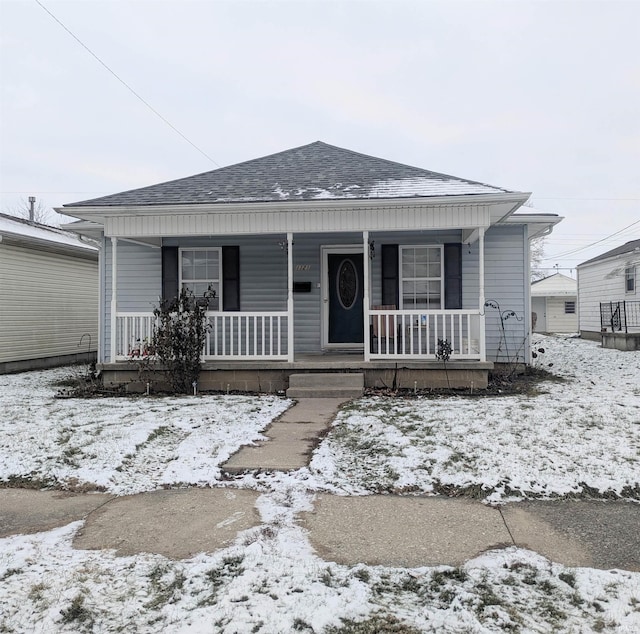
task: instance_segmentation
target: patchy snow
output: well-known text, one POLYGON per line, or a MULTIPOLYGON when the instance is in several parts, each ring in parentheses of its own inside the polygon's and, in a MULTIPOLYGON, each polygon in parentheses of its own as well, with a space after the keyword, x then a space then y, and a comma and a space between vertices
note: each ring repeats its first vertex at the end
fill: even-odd
POLYGON ((565 382, 544 382, 540 394, 497 397, 471 396, 405 399, 370 397, 353 403, 338 415, 332 431, 314 455, 310 468, 330 489, 350 494, 363 494, 384 491, 432 492, 450 487, 482 487, 487 501, 498 502, 514 497, 548 497, 586 493, 593 489, 601 494, 640 499, 640 354, 603 349, 596 343, 569 337, 538 337, 534 341, 546 351, 539 354, 540 364, 564 378, 565 382))
POLYGON ((128 494, 157 489, 165 485, 209 485, 220 478, 219 466, 241 446, 263 438, 260 432, 276 417, 291 405, 290 401, 271 396, 260 397, 246 396, 150 397, 137 396, 90 399, 55 399, 57 389, 51 383, 73 376, 76 369, 63 369, 0 376, 0 410, 4 414, 0 419, 0 480, 27 480, 74 488, 99 488, 115 494, 128 494))
POLYGON ((85 400, 56 400, 50 382, 69 376, 70 368, 0 377, 0 478, 16 477, 65 483, 75 478, 121 493, 154 489, 165 483, 189 483, 251 488, 262 493, 257 502, 262 524, 242 532, 230 547, 177 562, 153 554, 117 558, 112 551, 76 551, 71 543, 82 522, 38 534, 0 539, 0 632, 80 632, 275 633, 296 631, 333 634, 350 631, 459 632, 640 632, 640 573, 563 567, 529 551, 512 547, 488 552, 458 568, 442 566, 407 569, 360 565, 349 567, 322 560, 312 549, 296 517, 312 508, 315 490, 361 493, 386 486, 431 488, 435 477, 466 486, 470 483, 494 486, 503 480, 522 495, 550 495, 579 490, 581 482, 613 492, 638 483, 638 429, 640 422, 640 358, 638 354, 604 350, 589 342, 563 337, 541 337, 543 365, 566 377, 567 383, 543 383, 544 392, 535 396, 425 399, 362 399, 349 404, 315 454, 311 467, 288 473, 246 475, 233 481, 217 482, 219 465, 239 443, 255 441, 266 424, 290 404, 287 400, 256 396, 132 397, 85 400), (378 460, 367 458, 368 478, 352 457, 350 469, 344 458, 348 450, 359 456, 382 453, 378 460), (357 620, 368 624, 360 629, 348 626, 357 620))
POLYGON ((504 193, 506 190, 480 183, 476 183, 443 176, 434 177, 418 177, 399 179, 390 179, 377 181, 367 192, 367 196, 373 198, 388 198, 418 196, 441 196, 475 194, 504 193))
MULTIPOLYGON (((472 632, 520 631, 525 632, 632 632, 640 629, 640 573, 573 569, 557 565, 530 551, 514 548, 486 553, 458 568, 443 566, 410 570, 359 565, 351 568, 323 561, 313 553, 301 528, 280 518, 280 524, 268 523, 241 533, 233 546, 212 554, 203 553, 189 560, 174 561, 150 554, 116 558, 112 551, 73 550, 72 536, 83 524, 79 521, 49 532, 0 539, 0 579, 3 583, 0 604, 0 628, 6 632, 212 632, 221 633, 338 632, 343 622, 368 621, 369 631, 472 632), (407 629, 393 631, 383 626, 403 622, 407 629)), ((263 505, 276 507, 283 502, 273 494, 263 505)))

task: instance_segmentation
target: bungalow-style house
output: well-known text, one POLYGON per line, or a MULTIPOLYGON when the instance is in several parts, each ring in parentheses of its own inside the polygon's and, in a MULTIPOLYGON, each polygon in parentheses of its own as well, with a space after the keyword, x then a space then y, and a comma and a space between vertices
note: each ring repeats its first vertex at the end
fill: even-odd
POLYGON ((573 333, 578 331, 577 301, 577 280, 559 273, 552 275, 533 282, 531 286, 532 332, 573 333))
POLYGON ((77 235, 31 221, 0 213, 0 373, 4 373, 56 366, 80 361, 95 361, 98 338, 98 247, 80 239, 77 235))
POLYGON ((202 389, 286 390, 290 374, 335 371, 363 373, 365 385, 421 387, 444 381, 439 353, 451 348, 447 369, 450 384, 484 386, 494 362, 529 362, 529 238, 548 231, 561 219, 556 215, 517 212, 530 194, 453 177, 316 142, 305 146, 193 176, 64 206, 59 212, 81 219, 68 227, 102 241, 99 360, 106 383, 133 380, 135 361, 153 331, 153 310, 161 298, 173 298, 181 288, 214 296, 207 313, 210 329, 203 355, 202 389))
POLYGON ((623 245, 608 251, 577 266, 579 327, 581 337, 590 339, 601 340, 604 347, 615 348, 623 350, 640 350, 640 291, 637 287, 640 283, 640 240, 632 240, 623 245))

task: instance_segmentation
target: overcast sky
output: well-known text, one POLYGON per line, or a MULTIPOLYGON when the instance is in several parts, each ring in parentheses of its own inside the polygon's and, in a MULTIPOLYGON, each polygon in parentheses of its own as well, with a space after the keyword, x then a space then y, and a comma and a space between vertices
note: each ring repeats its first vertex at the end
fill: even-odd
POLYGON ((66 0, 0 0, 1 68, 0 211, 12 212, 31 194, 50 207, 199 173, 320 140, 348 149, 502 187, 530 192, 536 209, 566 216, 547 241, 545 266, 568 268, 640 235, 640 1, 472 1, 324 1, 66 0), (148 104, 135 96, 67 31, 77 38, 148 104), (602 239, 590 249, 564 254, 602 239), (180 131, 186 141, 151 109, 180 131))

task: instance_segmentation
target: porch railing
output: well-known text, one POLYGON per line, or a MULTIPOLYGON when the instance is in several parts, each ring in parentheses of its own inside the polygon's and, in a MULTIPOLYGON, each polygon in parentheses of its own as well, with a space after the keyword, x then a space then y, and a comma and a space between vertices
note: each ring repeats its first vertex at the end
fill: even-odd
POLYGON ((439 340, 446 340, 451 347, 450 359, 455 360, 484 360, 483 344, 480 336, 481 328, 481 316, 479 311, 449 310, 426 311, 422 310, 395 310, 391 309, 379 310, 371 309, 370 314, 370 356, 371 360, 392 358, 415 359, 436 359, 439 340))
MULTIPOLYGON (((277 360, 288 360, 288 316, 286 312, 207 312, 206 316, 209 327, 203 351, 203 360, 229 359, 258 360, 262 359, 277 360)), ((116 360, 124 360, 152 355, 150 344, 157 321, 152 313, 117 313, 116 318, 116 360)))
POLYGON ((640 301, 623 301, 612 302, 600 302, 600 309, 601 329, 604 331, 609 330, 612 332, 623 332, 636 331, 640 330, 640 301))

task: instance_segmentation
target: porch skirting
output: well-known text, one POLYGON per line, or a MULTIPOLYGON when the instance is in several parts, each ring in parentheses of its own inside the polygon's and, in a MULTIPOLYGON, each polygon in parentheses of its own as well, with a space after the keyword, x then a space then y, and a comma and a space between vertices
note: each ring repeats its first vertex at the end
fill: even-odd
MULTIPOLYGON (((391 388, 395 385, 399 389, 454 388, 483 389, 487 387, 489 371, 495 366, 492 362, 448 361, 445 369, 441 361, 412 362, 408 361, 388 362, 367 362, 355 359, 348 359, 349 355, 328 359, 321 355, 310 355, 307 359, 294 362, 272 362, 268 364, 254 361, 238 362, 204 362, 197 389, 203 391, 277 393, 284 393, 289 386, 289 375, 294 374, 319 372, 326 373, 358 372, 364 374, 364 386, 370 388, 391 388)), ((144 392, 147 385, 140 380, 136 363, 120 362, 98 365, 105 387, 124 386, 128 392, 144 392)), ((159 372, 153 382, 152 391, 163 390, 162 376, 159 372)))

